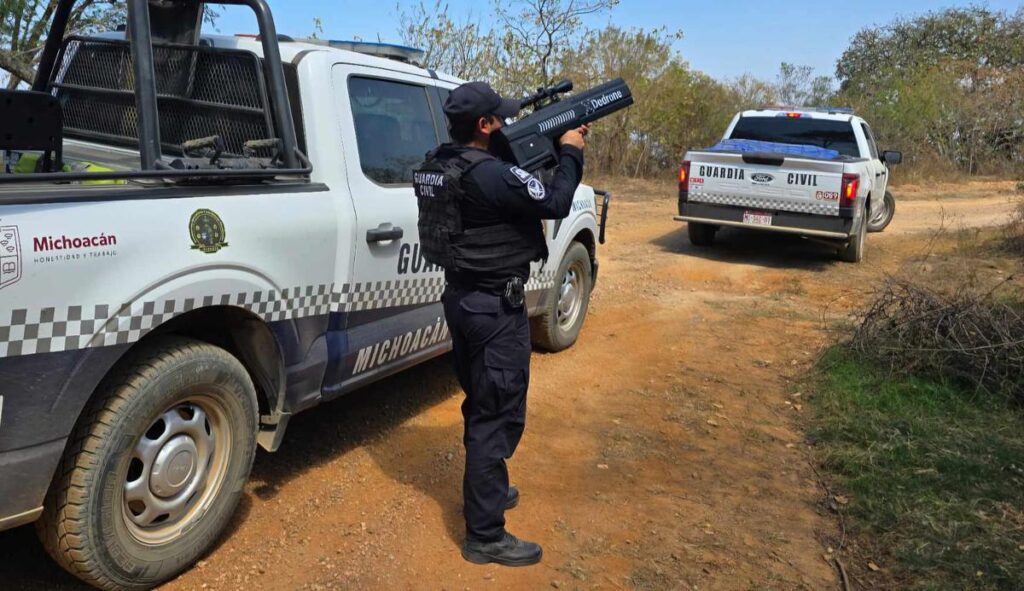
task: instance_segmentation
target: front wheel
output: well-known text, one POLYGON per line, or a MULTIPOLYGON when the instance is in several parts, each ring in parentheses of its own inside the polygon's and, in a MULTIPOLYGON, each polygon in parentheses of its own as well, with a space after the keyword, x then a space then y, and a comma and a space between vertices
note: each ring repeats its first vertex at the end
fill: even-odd
POLYGON ((870 232, 881 232, 887 227, 892 220, 894 216, 896 206, 894 197, 891 192, 886 191, 882 201, 877 209, 873 208, 867 229, 870 232))
POLYGON ((549 294, 547 303, 542 314, 531 319, 531 335, 534 344, 542 349, 553 352, 564 350, 574 344, 582 328, 588 309, 590 296, 593 285, 593 276, 590 255, 586 247, 578 242, 573 242, 560 263, 555 283, 549 294))
POLYGON ((200 558, 222 534, 238 503, 254 460, 258 408, 253 384, 243 365, 225 350, 197 341, 180 338, 163 338, 143 346, 126 359, 101 388, 76 427, 46 499, 42 519, 37 522, 37 532, 47 551, 63 568, 89 584, 104 589, 148 589, 176 575, 200 558))

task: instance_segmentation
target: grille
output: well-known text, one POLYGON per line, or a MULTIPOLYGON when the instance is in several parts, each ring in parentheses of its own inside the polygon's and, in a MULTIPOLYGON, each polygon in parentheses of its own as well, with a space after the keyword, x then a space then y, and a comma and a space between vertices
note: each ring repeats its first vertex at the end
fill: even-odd
MULTIPOLYGON (((182 155, 181 143, 218 134, 224 140, 229 154, 242 155, 245 141, 276 137, 273 125, 261 62, 255 54, 248 51, 198 46, 161 45, 153 45, 158 100, 159 122, 162 149, 165 154, 182 155)), ((69 37, 65 41, 51 87, 63 110, 66 136, 138 147, 138 113, 135 102, 135 81, 130 46, 127 41, 77 37, 69 37)))

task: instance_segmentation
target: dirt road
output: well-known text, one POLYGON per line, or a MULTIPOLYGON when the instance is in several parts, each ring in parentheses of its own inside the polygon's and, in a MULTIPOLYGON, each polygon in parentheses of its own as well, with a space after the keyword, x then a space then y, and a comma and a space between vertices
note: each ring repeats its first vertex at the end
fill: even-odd
MULTIPOLYGON (((510 531, 545 545, 544 563, 524 570, 468 565, 458 554, 461 531, 461 395, 445 357, 295 419, 280 453, 258 455, 251 485, 229 535, 200 565, 163 588, 172 591, 196 589, 837 589, 834 568, 822 558, 836 526, 819 505, 822 495, 806 460, 798 420, 804 396, 795 383, 830 337, 823 321, 847 315, 866 286, 923 251, 931 231, 943 221, 951 227, 995 224, 1004 219, 1012 196, 1012 183, 976 183, 963 187, 902 187, 895 222, 884 234, 870 236, 864 265, 836 263, 826 248, 797 239, 726 230, 713 250, 691 247, 683 224, 673 222, 674 196, 670 185, 638 185, 618 190, 590 315, 580 342, 567 353, 534 356, 527 433, 510 469, 523 494, 520 506, 508 514, 510 531)), ((0 581, 4 590, 79 588, 46 559, 28 527, 0 534, 0 581)))

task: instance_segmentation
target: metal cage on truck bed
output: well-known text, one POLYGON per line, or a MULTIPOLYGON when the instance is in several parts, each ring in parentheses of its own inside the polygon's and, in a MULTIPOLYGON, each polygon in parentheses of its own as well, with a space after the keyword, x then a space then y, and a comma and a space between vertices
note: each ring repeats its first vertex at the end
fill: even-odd
MULTIPOLYGON (((257 55, 249 51, 196 45, 153 44, 153 50, 161 148, 164 154, 185 155, 180 145, 188 141, 211 136, 220 136, 226 147, 226 155, 242 156, 246 142, 276 137, 262 65, 257 55)), ((65 39, 50 86, 63 109, 65 137, 137 147, 139 142, 139 119, 135 96, 135 80, 129 41, 72 36, 65 39)))
MULTIPOLYGON (((250 51, 204 46, 199 37, 205 0, 127 0, 127 25, 124 39, 65 36, 74 9, 81 9, 82 0, 58 0, 31 92, 40 113, 49 107, 41 99, 49 92, 59 101, 61 117, 53 119, 52 144, 68 137, 139 149, 139 169, 97 172, 42 172, 0 175, 0 183, 49 182, 132 179, 207 181, 222 180, 266 180, 281 176, 307 177, 313 168, 299 147, 273 18, 266 0, 218 0, 217 4, 246 5, 255 12, 263 53, 262 59, 250 51), (189 152, 206 151, 202 158, 190 158, 189 152), (163 155, 181 156, 168 164, 163 155)), ((6 150, 35 149, 27 144, 6 146, 6 150)))

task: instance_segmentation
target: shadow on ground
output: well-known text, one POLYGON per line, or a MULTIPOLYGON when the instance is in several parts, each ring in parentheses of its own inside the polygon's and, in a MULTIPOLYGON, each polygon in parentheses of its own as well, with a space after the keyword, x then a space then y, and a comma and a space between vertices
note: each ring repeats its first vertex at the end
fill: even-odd
POLYGON ((396 444, 370 446, 368 450, 376 463, 386 475, 400 483, 411 486, 436 502, 441 511, 446 533, 455 546, 461 546, 465 532, 465 523, 462 511, 463 506, 462 483, 464 464, 464 455, 461 450, 463 432, 461 422, 448 426, 438 427, 404 426, 396 444), (416 450, 400 445, 402 441, 414 442, 427 449, 416 450))
POLYGON ((694 246, 690 243, 686 225, 681 223, 678 229, 653 239, 651 243, 668 252, 685 254, 711 261, 746 264, 779 269, 797 269, 820 272, 838 264, 835 247, 806 239, 796 235, 723 227, 716 233, 714 244, 709 247, 694 246))
MULTIPOLYGON (((253 494, 261 499, 272 499, 282 486, 313 468, 358 447, 371 446, 388 438, 390 433, 406 420, 460 392, 449 357, 445 355, 410 369, 293 418, 281 449, 275 454, 258 451, 251 478, 257 484, 253 494)), ((0 588, 4 591, 64 591, 89 589, 50 560, 37 539, 32 526, 26 526, 0 533, 0 588)), ((454 536, 461 536, 461 498, 419 479, 415 484, 437 500, 443 509, 447 526, 454 536)), ((252 498, 246 495, 226 533, 212 551, 231 538, 244 522, 252 507, 252 498)), ((397 478, 397 463, 378 458, 386 472, 397 478)), ((437 434, 457 443, 461 442, 461 434, 456 426, 450 433, 437 434)))

